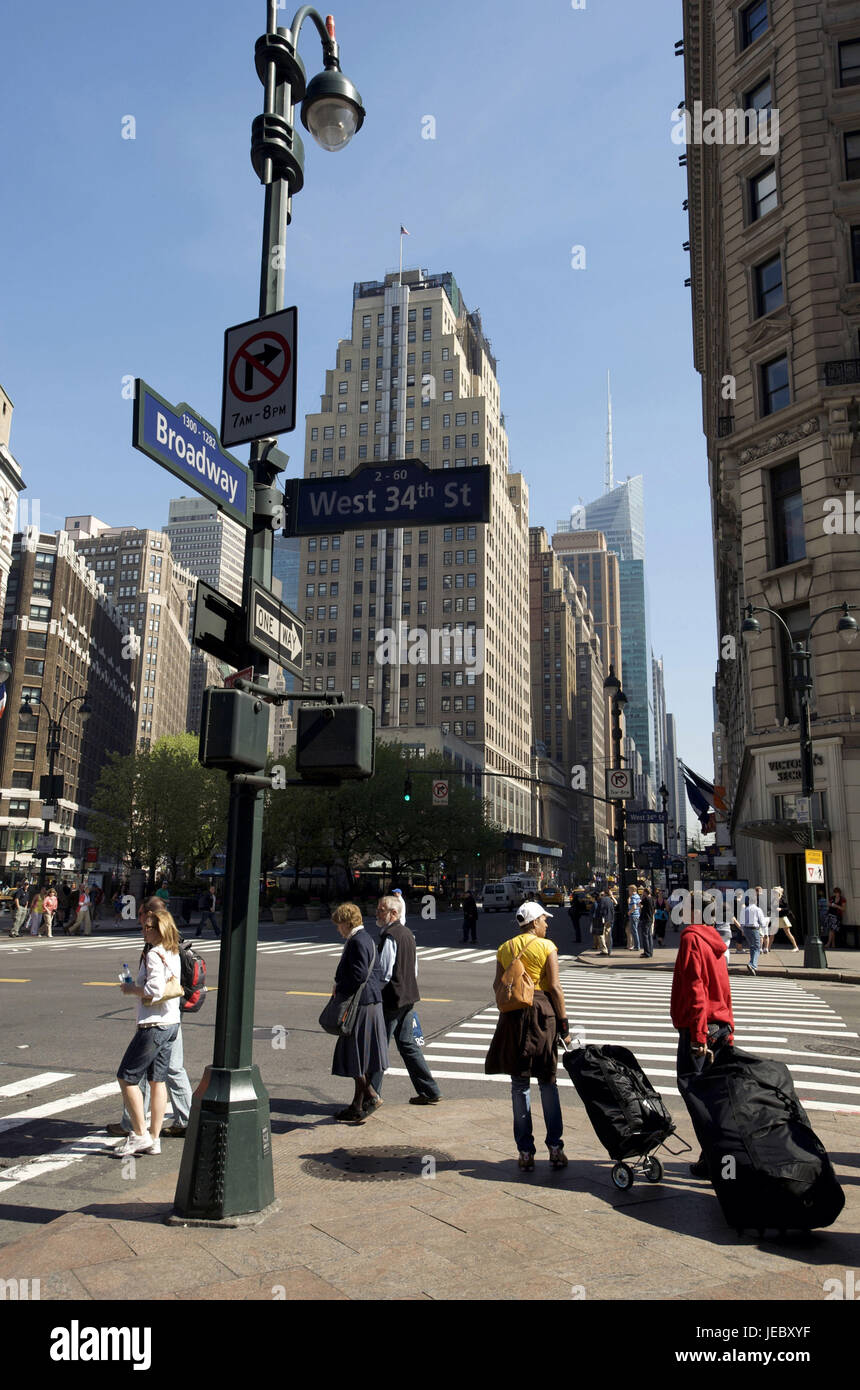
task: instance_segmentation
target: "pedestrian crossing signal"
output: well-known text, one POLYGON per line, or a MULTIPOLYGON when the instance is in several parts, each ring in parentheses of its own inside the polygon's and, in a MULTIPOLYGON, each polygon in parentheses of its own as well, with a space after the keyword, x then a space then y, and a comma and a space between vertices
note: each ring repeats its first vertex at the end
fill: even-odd
POLYGON ((412 781, 411 774, 407 774, 404 786, 403 800, 407 803, 411 801, 412 785, 412 781))

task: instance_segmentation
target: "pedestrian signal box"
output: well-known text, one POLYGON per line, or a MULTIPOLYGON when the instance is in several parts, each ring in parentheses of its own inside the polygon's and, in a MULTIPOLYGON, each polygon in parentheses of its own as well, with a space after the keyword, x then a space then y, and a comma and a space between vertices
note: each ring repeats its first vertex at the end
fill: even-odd
POLYGON ((325 705, 299 706, 297 713, 296 770, 304 780, 365 779, 373 776, 375 744, 375 710, 371 707, 359 704, 325 705))
POLYGON ((231 688, 210 687, 204 690, 199 751, 199 760, 204 766, 221 768, 227 771, 262 770, 267 760, 270 705, 253 695, 231 688))

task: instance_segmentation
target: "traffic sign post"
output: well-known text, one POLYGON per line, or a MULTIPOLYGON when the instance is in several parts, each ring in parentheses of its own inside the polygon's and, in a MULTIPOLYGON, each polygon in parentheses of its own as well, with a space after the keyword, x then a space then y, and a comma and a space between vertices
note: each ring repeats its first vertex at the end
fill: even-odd
POLYGON ((805 850, 806 884, 824 884, 823 851, 805 850))
POLYGON ((435 780, 432 784, 432 806, 448 807, 449 803, 449 784, 447 780, 435 780))
POLYGON ((297 675, 303 674, 303 654, 305 631, 304 623, 287 607, 253 578, 249 583, 247 594, 247 617, 246 640, 252 648, 275 661, 279 665, 297 675))
POLYGON ((252 526, 253 480, 249 469, 222 449, 215 428, 183 402, 174 408, 139 377, 135 383, 133 426, 133 446, 179 478, 186 484, 212 501, 229 516, 247 529, 252 526))
POLYGON ((225 333, 221 436, 225 446, 230 447, 291 431, 295 428, 297 375, 296 369, 297 309, 294 305, 228 329, 225 333))
POLYGON ((291 536, 317 535, 354 529, 409 526, 413 524, 441 525, 450 522, 487 522, 490 517, 490 469, 489 465, 448 470, 431 469, 422 462, 409 459, 377 465, 364 464, 348 477, 324 479, 291 479, 286 482, 284 500, 284 534, 291 536))
POLYGON ((606 790, 606 797, 610 800, 625 800, 630 798, 634 795, 633 774, 632 769, 622 769, 607 769, 605 774, 606 790))

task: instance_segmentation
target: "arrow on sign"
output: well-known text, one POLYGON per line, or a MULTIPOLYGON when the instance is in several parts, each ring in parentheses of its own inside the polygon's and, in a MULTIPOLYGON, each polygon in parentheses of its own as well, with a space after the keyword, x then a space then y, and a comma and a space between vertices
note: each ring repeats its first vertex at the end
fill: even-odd
MULTIPOLYGON (((268 342, 260 351, 252 353, 245 351, 245 367, 244 388, 245 392, 251 392, 253 384, 254 373, 258 365, 263 370, 263 375, 267 374, 265 370, 275 358, 281 355, 282 349, 268 342)), ((269 374, 274 381, 274 374, 269 374)))
POLYGON ((288 651, 292 660, 294 660, 302 645, 301 637, 293 624, 287 625, 282 625, 281 631, 282 643, 288 651))

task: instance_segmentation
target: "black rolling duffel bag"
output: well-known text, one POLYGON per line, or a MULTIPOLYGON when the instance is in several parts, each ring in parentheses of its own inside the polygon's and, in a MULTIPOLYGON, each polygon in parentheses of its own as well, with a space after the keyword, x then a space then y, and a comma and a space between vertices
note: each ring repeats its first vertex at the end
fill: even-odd
POLYGON ((675 1129, 671 1115, 632 1052, 620 1046, 609 1045, 601 1047, 590 1045, 563 1056, 563 1063, 571 1078, 600 1142, 614 1161, 646 1154, 660 1146, 675 1129))
POLYGON ((789 1230, 830 1226, 842 1210, 845 1199, 826 1150, 814 1132, 797 1098, 788 1068, 778 1061, 757 1057, 727 1045, 717 1052, 714 1063, 699 1073, 679 1078, 679 1085, 710 1170, 710 1176, 727 1223, 740 1234, 745 1228, 789 1230))

